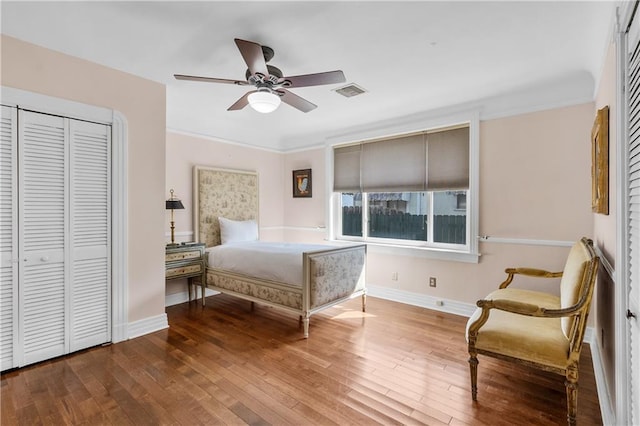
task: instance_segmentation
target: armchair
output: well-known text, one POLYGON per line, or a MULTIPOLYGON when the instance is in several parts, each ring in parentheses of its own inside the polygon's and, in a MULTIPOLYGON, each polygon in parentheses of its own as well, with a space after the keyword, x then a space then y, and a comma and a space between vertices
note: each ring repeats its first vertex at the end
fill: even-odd
POLYGON ((562 272, 552 272, 530 268, 509 268, 504 271, 509 275, 498 289, 490 293, 485 299, 477 301, 477 308, 467 323, 467 336, 471 382, 472 399, 477 401, 477 355, 481 354, 564 375, 567 396, 568 424, 575 425, 577 412, 578 365, 599 263, 591 239, 583 238, 572 247, 562 272), (520 275, 544 278, 560 278, 560 297, 546 293, 520 289, 508 288, 516 275, 520 275))

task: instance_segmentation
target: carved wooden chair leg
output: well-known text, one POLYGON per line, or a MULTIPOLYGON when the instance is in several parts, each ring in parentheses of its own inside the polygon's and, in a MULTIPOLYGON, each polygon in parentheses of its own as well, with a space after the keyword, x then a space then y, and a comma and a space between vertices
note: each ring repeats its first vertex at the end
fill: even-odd
POLYGON ((470 366, 471 391, 472 395, 472 400, 477 402, 477 367, 479 362, 477 358, 477 353, 470 351, 470 356, 468 361, 470 366))
POLYGON ((575 426, 577 417, 577 405, 578 383, 578 367, 575 365, 568 367, 566 371, 566 378, 565 383, 567 399, 567 421, 569 426, 575 426))

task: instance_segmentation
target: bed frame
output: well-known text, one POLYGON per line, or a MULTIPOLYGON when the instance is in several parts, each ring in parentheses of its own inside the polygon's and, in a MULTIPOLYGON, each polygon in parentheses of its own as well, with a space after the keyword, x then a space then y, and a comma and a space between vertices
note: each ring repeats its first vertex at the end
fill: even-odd
MULTIPOLYGON (((334 305, 361 295, 363 313, 366 307, 365 269, 366 265, 366 245, 357 245, 332 249, 305 252, 302 259, 304 280, 301 286, 294 286, 284 283, 261 279, 206 266, 206 288, 297 314, 302 322, 305 338, 309 337, 309 324, 310 316, 334 305)), ((258 220, 258 175, 254 172, 213 168, 204 166, 194 166, 193 174, 194 226, 196 239, 208 247, 220 245, 220 231, 217 217, 223 217, 235 220, 258 220)))

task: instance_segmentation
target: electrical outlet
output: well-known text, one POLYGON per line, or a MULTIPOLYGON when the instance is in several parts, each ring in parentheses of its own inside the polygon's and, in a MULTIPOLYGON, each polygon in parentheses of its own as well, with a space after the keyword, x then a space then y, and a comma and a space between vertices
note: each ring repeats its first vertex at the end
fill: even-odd
POLYGON ((430 277, 429 280, 429 286, 432 287, 436 287, 436 278, 434 277, 430 277))
POLYGON ((398 279, 398 272, 393 272, 391 277, 392 281, 397 281, 398 279))

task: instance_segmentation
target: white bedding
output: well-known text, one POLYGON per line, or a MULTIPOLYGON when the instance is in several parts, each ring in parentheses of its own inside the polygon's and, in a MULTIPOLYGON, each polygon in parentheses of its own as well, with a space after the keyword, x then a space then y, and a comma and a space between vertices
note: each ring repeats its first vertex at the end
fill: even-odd
POLYGON ((254 241, 250 242, 240 242, 221 245, 207 248, 208 258, 208 266, 263 279, 272 280, 301 287, 303 282, 303 252, 331 249, 335 246, 325 245, 301 244, 276 242, 254 241))

